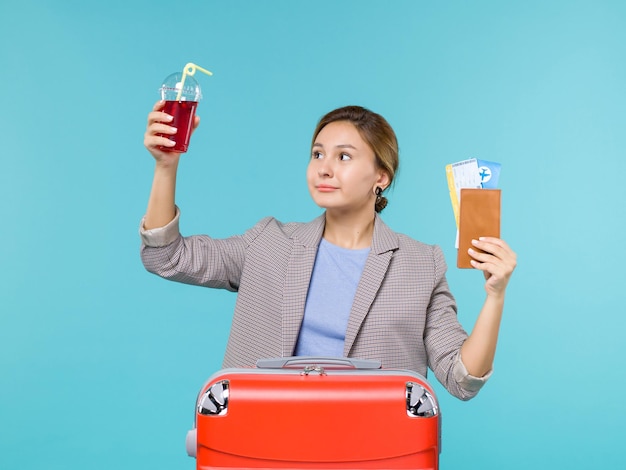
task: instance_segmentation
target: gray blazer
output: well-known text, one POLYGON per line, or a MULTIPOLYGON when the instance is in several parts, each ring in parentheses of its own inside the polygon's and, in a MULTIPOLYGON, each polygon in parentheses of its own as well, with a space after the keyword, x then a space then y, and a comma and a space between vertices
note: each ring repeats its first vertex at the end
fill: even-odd
MULTIPOLYGON (((179 211, 175 219, 165 227, 153 230, 141 230, 142 242, 141 257, 147 270, 167 279, 201 286, 225 289, 238 292, 232 326, 224 360, 223 367, 253 367, 259 358, 292 356, 297 341, 313 266, 325 223, 324 214, 308 223, 282 223, 269 217, 262 220, 244 234, 224 239, 213 239, 204 235, 181 237, 178 229, 179 211)), ((372 245, 354 300, 346 333, 344 356, 379 360, 385 368, 411 369, 425 376, 429 367, 442 384, 454 395, 462 399, 474 397, 487 378, 470 377, 460 359, 460 347, 468 336, 457 320, 455 302, 445 278, 446 263, 439 247, 425 244, 393 231, 376 215, 372 245)))

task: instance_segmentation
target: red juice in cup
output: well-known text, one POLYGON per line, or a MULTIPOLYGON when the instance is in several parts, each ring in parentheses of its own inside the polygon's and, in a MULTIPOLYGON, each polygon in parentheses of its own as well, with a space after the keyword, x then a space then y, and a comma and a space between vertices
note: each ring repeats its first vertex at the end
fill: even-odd
POLYGON ((182 153, 187 152, 194 120, 195 113, 198 103, 197 101, 183 101, 167 100, 162 111, 172 116, 173 118, 169 125, 177 128, 176 134, 158 134, 168 138, 177 144, 172 147, 161 147, 163 150, 182 153))
POLYGON ((174 73, 165 78, 159 90, 162 99, 165 103, 162 111, 172 116, 173 120, 167 123, 167 124, 178 129, 175 135, 164 134, 158 134, 175 142, 175 146, 171 147, 161 147, 162 150, 182 153, 186 152, 188 148, 196 110, 198 103, 202 98, 200 86, 193 76, 197 69, 210 76, 212 73, 192 63, 188 63, 185 67, 182 73, 174 73))

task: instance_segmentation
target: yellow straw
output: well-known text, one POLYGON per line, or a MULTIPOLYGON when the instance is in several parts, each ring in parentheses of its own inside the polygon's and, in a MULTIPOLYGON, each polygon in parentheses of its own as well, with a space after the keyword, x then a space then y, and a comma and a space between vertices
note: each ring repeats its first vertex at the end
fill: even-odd
POLYGON ((211 72, 195 64, 191 63, 187 63, 183 70, 180 88, 178 92, 176 100, 180 101, 182 93, 184 87, 184 83, 187 75, 193 76, 196 72, 197 69, 204 73, 210 76, 214 74, 211 72))

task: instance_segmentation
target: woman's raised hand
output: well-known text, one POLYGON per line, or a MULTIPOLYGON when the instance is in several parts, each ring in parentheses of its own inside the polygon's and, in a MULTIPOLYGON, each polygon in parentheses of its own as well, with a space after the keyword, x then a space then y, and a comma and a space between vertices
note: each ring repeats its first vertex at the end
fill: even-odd
MULTIPOLYGON (((169 148, 174 146, 175 142, 159 134, 170 135, 174 135, 177 129, 169 124, 172 120, 172 116, 165 113, 161 110, 164 108, 165 102, 161 100, 154 104, 152 111, 148 115, 147 127, 144 136, 144 144, 159 165, 169 166, 170 165, 177 165, 180 153, 171 151, 163 150, 163 148, 169 148)), ((195 116, 193 125, 192 132, 197 128, 200 122, 199 116, 195 116)))
POLYGON ((499 297, 504 295, 509 279, 517 264, 517 259, 516 254, 502 239, 491 237, 482 237, 478 240, 472 240, 472 245, 486 253, 482 253, 470 248, 469 253, 473 259, 471 262, 473 267, 483 271, 486 280, 485 289, 488 295, 499 297))

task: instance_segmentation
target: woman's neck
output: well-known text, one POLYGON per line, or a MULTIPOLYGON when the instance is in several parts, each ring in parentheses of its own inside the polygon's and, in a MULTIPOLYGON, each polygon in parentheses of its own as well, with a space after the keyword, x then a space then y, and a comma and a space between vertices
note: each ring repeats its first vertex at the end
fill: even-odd
POLYGON ((328 242, 341 247, 349 249, 358 249, 367 248, 371 246, 374 229, 375 213, 366 215, 346 214, 339 214, 327 211, 326 214, 326 221, 323 236, 328 242))

